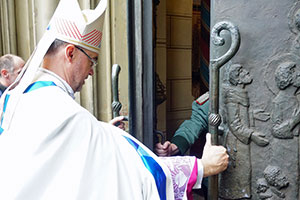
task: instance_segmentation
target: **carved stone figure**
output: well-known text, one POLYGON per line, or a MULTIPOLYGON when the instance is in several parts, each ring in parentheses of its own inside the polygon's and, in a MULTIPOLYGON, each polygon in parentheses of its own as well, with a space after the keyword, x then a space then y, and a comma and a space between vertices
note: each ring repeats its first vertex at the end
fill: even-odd
POLYGON ((289 184, 289 183, 286 177, 279 167, 275 166, 269 166, 271 165, 267 166, 265 170, 264 171, 264 176, 266 180, 270 185, 275 187, 278 191, 279 190, 283 188, 288 186, 289 184))
POLYGON ((258 195, 261 200, 268 199, 272 198, 273 196, 273 194, 271 190, 268 189, 270 188, 267 182, 264 178, 259 178, 261 179, 258 179, 256 183, 257 183, 257 191, 258 195))
POLYGON ((257 192, 260 199, 266 199, 270 200, 283 199, 285 198, 285 194, 283 191, 279 191, 282 189, 288 187, 289 183, 286 176, 279 167, 275 166, 268 165, 264 171, 264 178, 261 178, 257 180, 257 192))
POLYGON ((300 87, 300 72, 296 70, 296 62, 284 62, 278 66, 275 72, 275 81, 277 86, 280 90, 277 95, 272 102, 273 108, 272 118, 273 125, 272 132, 273 136, 277 138, 284 139, 292 138, 299 135, 300 127, 300 111, 299 102, 295 94, 296 90, 300 87))
MULTIPOLYGON (((290 200, 299 199, 299 143, 299 137, 294 137, 299 135, 300 123, 300 105, 299 92, 300 84, 299 86, 300 67, 298 63, 300 63, 300 57, 291 53, 285 53, 283 54, 277 54, 272 57, 269 62, 265 72, 264 79, 267 87, 271 93, 269 103, 266 109, 271 113, 271 120, 266 125, 268 131, 267 135, 270 141, 270 144, 266 153, 264 164, 280 167, 281 171, 285 173, 287 178, 289 181, 289 188, 280 190, 284 194, 285 198, 281 198, 282 195, 278 192, 272 192, 275 194, 270 199, 283 199, 290 200)), ((251 176, 253 177, 258 174, 259 170, 258 168, 267 167, 264 165, 256 168, 257 173, 251 176)), ((253 158, 252 158, 252 163, 257 161, 253 158)), ((261 196, 257 192, 255 195, 261 196)))
POLYGON ((252 78, 247 71, 240 64, 235 64, 229 67, 229 85, 224 87, 224 101, 227 114, 227 122, 229 130, 226 141, 226 145, 230 158, 229 168, 221 175, 220 190, 219 196, 223 199, 251 199, 251 173, 250 150, 249 143, 252 141, 260 146, 265 146, 268 144, 268 140, 263 137, 265 135, 249 127, 249 100, 247 91, 245 89, 245 85, 252 83, 252 78))

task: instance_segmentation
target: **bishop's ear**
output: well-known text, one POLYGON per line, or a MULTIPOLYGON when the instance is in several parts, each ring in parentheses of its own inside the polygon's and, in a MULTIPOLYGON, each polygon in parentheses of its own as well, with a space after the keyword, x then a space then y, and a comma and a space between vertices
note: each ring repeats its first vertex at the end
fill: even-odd
POLYGON ((65 49, 65 56, 69 63, 70 62, 71 64, 73 57, 74 59, 75 46, 70 44, 66 46, 65 49))

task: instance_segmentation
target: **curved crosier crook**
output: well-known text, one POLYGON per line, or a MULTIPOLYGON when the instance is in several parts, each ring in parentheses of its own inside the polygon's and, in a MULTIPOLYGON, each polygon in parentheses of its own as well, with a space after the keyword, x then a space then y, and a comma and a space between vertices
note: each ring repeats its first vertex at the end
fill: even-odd
POLYGON ((220 68, 234 56, 238 50, 240 45, 240 36, 238 27, 227 21, 223 21, 218 23, 214 26, 212 30, 211 37, 213 44, 217 46, 223 46, 225 43, 225 39, 220 36, 220 32, 223 30, 226 30, 230 32, 232 41, 231 45, 229 49, 224 55, 219 58, 213 59, 210 60, 211 67, 216 68, 220 68))
POLYGON ((231 36, 231 40, 232 42, 230 47, 228 51, 222 56, 218 58, 212 59, 210 61, 210 106, 209 127, 209 131, 212 135, 212 144, 218 144, 217 138, 217 134, 218 128, 221 122, 221 118, 219 115, 219 71, 222 66, 226 63, 235 55, 239 48, 240 44, 240 36, 238 28, 230 22, 226 21, 218 22, 212 29, 211 34, 212 43, 217 46, 223 46, 225 43, 225 39, 219 36, 222 30, 226 30, 230 32, 231 36))
MULTIPOLYGON (((219 72, 221 67, 226 63, 235 55, 239 48, 240 44, 240 36, 238 28, 230 22, 226 21, 223 21, 218 23, 212 28, 211 33, 211 39, 213 44, 217 46, 223 46, 225 43, 225 39, 220 36, 220 32, 223 30, 229 31, 231 35, 231 45, 228 51, 222 56, 218 58, 212 59, 210 61, 210 81, 209 85, 210 105, 210 112, 208 122, 209 120, 209 131, 212 135, 212 144, 217 145, 218 143, 218 127, 221 122, 221 117, 219 114, 219 72)), ((209 178, 209 182, 208 199, 211 200, 218 200, 218 175, 214 175, 209 178)))

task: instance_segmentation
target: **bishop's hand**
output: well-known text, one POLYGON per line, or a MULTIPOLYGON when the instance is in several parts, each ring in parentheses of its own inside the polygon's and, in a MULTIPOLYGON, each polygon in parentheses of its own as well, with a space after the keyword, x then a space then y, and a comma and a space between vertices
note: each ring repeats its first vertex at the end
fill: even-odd
POLYGON ((228 159, 229 157, 227 153, 225 148, 222 146, 211 145, 211 134, 207 132, 206 139, 206 143, 204 147, 203 154, 201 161, 203 165, 204 173, 204 177, 215 175, 223 171, 227 168, 228 164, 228 159))

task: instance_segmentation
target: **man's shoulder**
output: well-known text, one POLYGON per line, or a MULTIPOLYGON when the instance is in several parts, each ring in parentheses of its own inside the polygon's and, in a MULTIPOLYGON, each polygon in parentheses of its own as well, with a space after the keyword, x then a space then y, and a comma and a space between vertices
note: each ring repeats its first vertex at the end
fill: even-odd
POLYGON ((206 103, 209 99, 209 92, 206 92, 206 93, 202 95, 199 97, 198 98, 196 101, 197 104, 202 105, 206 103))

